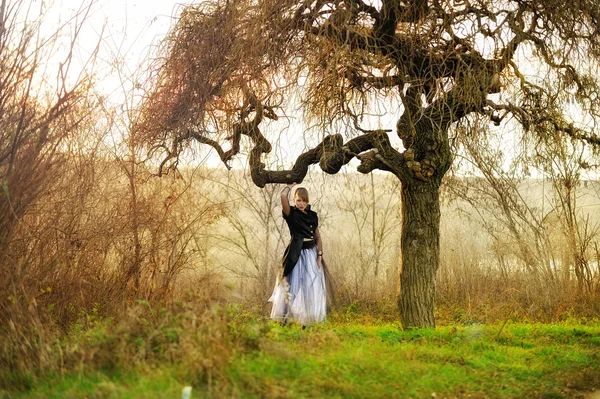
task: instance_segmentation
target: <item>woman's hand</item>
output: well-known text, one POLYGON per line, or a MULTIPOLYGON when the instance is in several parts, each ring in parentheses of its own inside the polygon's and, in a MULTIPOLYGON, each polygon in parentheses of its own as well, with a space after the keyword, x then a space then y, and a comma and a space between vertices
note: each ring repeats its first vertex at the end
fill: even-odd
POLYGON ((293 188, 296 184, 297 183, 290 183, 292 184, 288 184, 282 189, 281 194, 282 198, 284 197, 287 199, 293 188))
POLYGON ((322 255, 317 255, 317 265, 318 269, 320 269, 322 264, 322 255))
POLYGON ((283 189, 281 193, 281 197, 282 209, 283 213, 286 217, 289 216, 290 212, 290 205, 288 197, 295 183, 291 184, 287 184, 283 189))

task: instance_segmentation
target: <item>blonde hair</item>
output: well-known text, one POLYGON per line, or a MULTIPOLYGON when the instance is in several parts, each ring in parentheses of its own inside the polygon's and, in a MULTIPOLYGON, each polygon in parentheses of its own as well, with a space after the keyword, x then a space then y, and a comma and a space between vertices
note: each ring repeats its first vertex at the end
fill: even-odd
POLYGON ((308 203, 309 201, 309 196, 308 191, 307 189, 303 187, 300 187, 296 189, 294 194, 294 198, 299 198, 303 200, 308 203))

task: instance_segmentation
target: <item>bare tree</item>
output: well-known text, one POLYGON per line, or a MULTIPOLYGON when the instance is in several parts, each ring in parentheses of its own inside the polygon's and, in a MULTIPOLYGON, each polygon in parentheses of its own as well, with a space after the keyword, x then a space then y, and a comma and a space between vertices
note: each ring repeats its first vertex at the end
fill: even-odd
MULTIPOLYGON (((52 199, 56 184, 62 182, 61 173, 68 160, 67 150, 72 139, 88 126, 90 114, 97 104, 92 95, 91 69, 94 64, 95 52, 90 56, 89 63, 80 70, 78 75, 72 74, 74 50, 82 25, 89 11, 89 5, 83 5, 73 18, 46 35, 42 29, 47 17, 44 2, 38 3, 20 0, 13 1, 1 0, 0 5, 0 182, 2 189, 0 196, 0 290, 4 299, 0 302, 0 324, 12 327, 4 330, 2 340, 6 344, 0 358, 3 367, 25 367, 26 360, 33 360, 32 364, 45 365, 47 343, 36 306, 37 282, 31 271, 35 266, 44 266, 53 273, 59 272, 51 267, 59 259, 43 239, 54 234, 64 234, 68 228, 60 232, 51 223, 53 217, 46 202, 52 199), (57 64, 47 63, 50 58, 59 56, 61 44, 66 44, 67 51, 57 64), (64 36, 66 26, 72 27, 70 37, 64 36)), ((69 248, 72 254, 76 250, 77 242, 70 239, 69 248)))
POLYGON ((221 176, 213 176, 211 182, 214 188, 209 200, 216 205, 223 204, 223 225, 212 232, 213 245, 223 251, 228 256, 220 256, 218 262, 221 267, 237 277, 247 281, 240 285, 241 291, 253 293, 259 300, 254 302, 266 305, 266 299, 273 288, 277 271, 285 245, 285 235, 284 220, 280 216, 280 187, 272 186, 260 191, 248 181, 241 171, 230 171, 226 179, 221 176))
POLYGON ((595 70, 600 53, 599 6, 595 0, 569 2, 554 0, 453 1, 447 0, 385 0, 379 3, 360 0, 309 1, 275 0, 223 0, 186 7, 167 40, 151 81, 154 89, 148 96, 137 126, 146 143, 166 156, 161 167, 176 166, 182 149, 192 140, 211 146, 226 165, 241 151, 242 138, 248 141, 250 174, 256 186, 302 181, 310 165, 317 163, 328 173, 337 173, 343 165, 356 158, 361 162, 357 169, 364 174, 376 169, 390 172, 402 182, 403 229, 401 235, 402 261, 400 311, 404 327, 434 327, 435 277, 439 262, 439 186, 452 161, 448 132, 473 112, 487 117, 489 122, 501 123, 511 116, 521 124, 523 133, 534 135, 550 131, 600 145, 599 137, 570 122, 556 100, 567 97, 580 103, 584 111, 594 117, 598 89, 595 70), (291 170, 268 170, 261 157, 273 149, 267 131, 286 111, 299 109, 321 137, 321 142, 299 156, 291 170), (378 100, 385 97, 394 100, 400 114, 395 127, 405 151, 394 148, 387 129, 363 127, 378 100), (538 64, 547 72, 541 80, 522 69, 538 64), (343 128, 345 136, 335 131, 343 128))
POLYGON ((395 238, 400 229, 399 200, 400 184, 397 179, 390 180, 387 176, 372 174, 365 176, 350 172, 343 172, 343 179, 336 184, 330 186, 330 195, 335 202, 337 210, 343 218, 331 224, 330 229, 341 241, 344 251, 336 255, 342 258, 344 263, 343 274, 338 277, 349 278, 354 277, 354 293, 369 293, 373 296, 382 294, 375 289, 384 286, 381 271, 387 271, 390 258, 397 259, 398 252, 391 243, 395 238), (342 222, 350 219, 350 224, 342 222))
MULTIPOLYGON (((452 176, 446 187, 451 195, 460 198, 471 206, 466 211, 473 216, 492 238, 495 244, 496 256, 504 276, 507 276, 506 257, 507 252, 506 245, 512 247, 517 258, 530 275, 538 279, 542 276, 549 280, 555 280, 555 271, 552 265, 556 265, 548 233, 549 217, 552 213, 552 209, 540 209, 539 204, 532 201, 526 192, 529 184, 528 177, 521 167, 526 157, 524 154, 505 154, 501 148, 486 145, 494 135, 489 132, 485 133, 486 125, 481 126, 480 121, 474 121, 473 126, 456 129, 459 133, 465 129, 480 133, 465 136, 461 142, 466 157, 463 162, 472 165, 480 176, 474 175, 466 177, 452 176), (509 163, 509 167, 504 166, 509 163)), ((545 193, 541 192, 543 202, 545 193)))
POLYGON ((564 139, 558 136, 546 136, 541 139, 536 147, 536 160, 540 167, 550 176, 554 193, 554 202, 557 214, 562 227, 569 254, 562 262, 564 282, 569 283, 571 272, 571 266, 574 272, 579 292, 583 294, 591 293, 593 286, 593 273, 590 262, 593 241, 598 238, 599 225, 590 219, 589 214, 585 215, 579 202, 582 173, 587 168, 596 169, 590 164, 591 155, 586 147, 580 143, 564 139))

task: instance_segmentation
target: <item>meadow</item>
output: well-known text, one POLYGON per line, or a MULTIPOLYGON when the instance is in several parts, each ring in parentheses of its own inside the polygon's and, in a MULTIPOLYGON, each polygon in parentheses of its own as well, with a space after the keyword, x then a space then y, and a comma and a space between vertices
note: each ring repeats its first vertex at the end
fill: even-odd
POLYGON ((3 398, 179 398, 183 387, 191 385, 193 398, 450 398, 590 398, 600 383, 600 326, 597 320, 570 320, 554 324, 528 323, 508 321, 492 324, 447 324, 432 330, 403 331, 397 322, 379 320, 351 309, 343 313, 332 314, 328 322, 305 329, 269 322, 230 305, 214 306, 199 313, 197 298, 190 298, 174 313, 165 309, 154 311, 141 302, 124 321, 96 320, 84 331, 77 331, 61 343, 63 368, 37 378, 21 380, 21 391, 3 391, 3 398))

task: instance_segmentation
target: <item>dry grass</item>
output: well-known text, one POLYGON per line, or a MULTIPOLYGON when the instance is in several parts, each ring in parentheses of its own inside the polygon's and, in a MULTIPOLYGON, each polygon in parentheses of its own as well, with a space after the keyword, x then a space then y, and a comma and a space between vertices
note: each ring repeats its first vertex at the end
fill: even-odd
MULTIPOLYGON (((0 386, 13 389, 29 389, 41 374, 58 375, 75 372, 84 373, 95 370, 102 370, 108 373, 118 370, 126 370, 138 367, 151 367, 166 364, 178 364, 178 377, 197 386, 206 386, 210 389, 213 383, 220 379, 233 354, 247 347, 255 347, 258 337, 252 328, 252 321, 226 302, 223 291, 215 288, 221 286, 219 281, 213 279, 198 289, 198 293, 188 293, 169 305, 158 307, 146 301, 140 300, 128 307, 125 312, 114 317, 104 317, 96 312, 82 314, 79 320, 70 326, 68 334, 54 336, 47 348, 41 348, 47 357, 44 364, 27 364, 34 360, 30 356, 15 356, 17 363, 11 368, 4 363, 0 373, 0 386)), ((16 345, 17 341, 6 341, 7 335, 3 333, 3 346, 16 345)), ((18 355, 13 349, 13 356, 18 355)))

